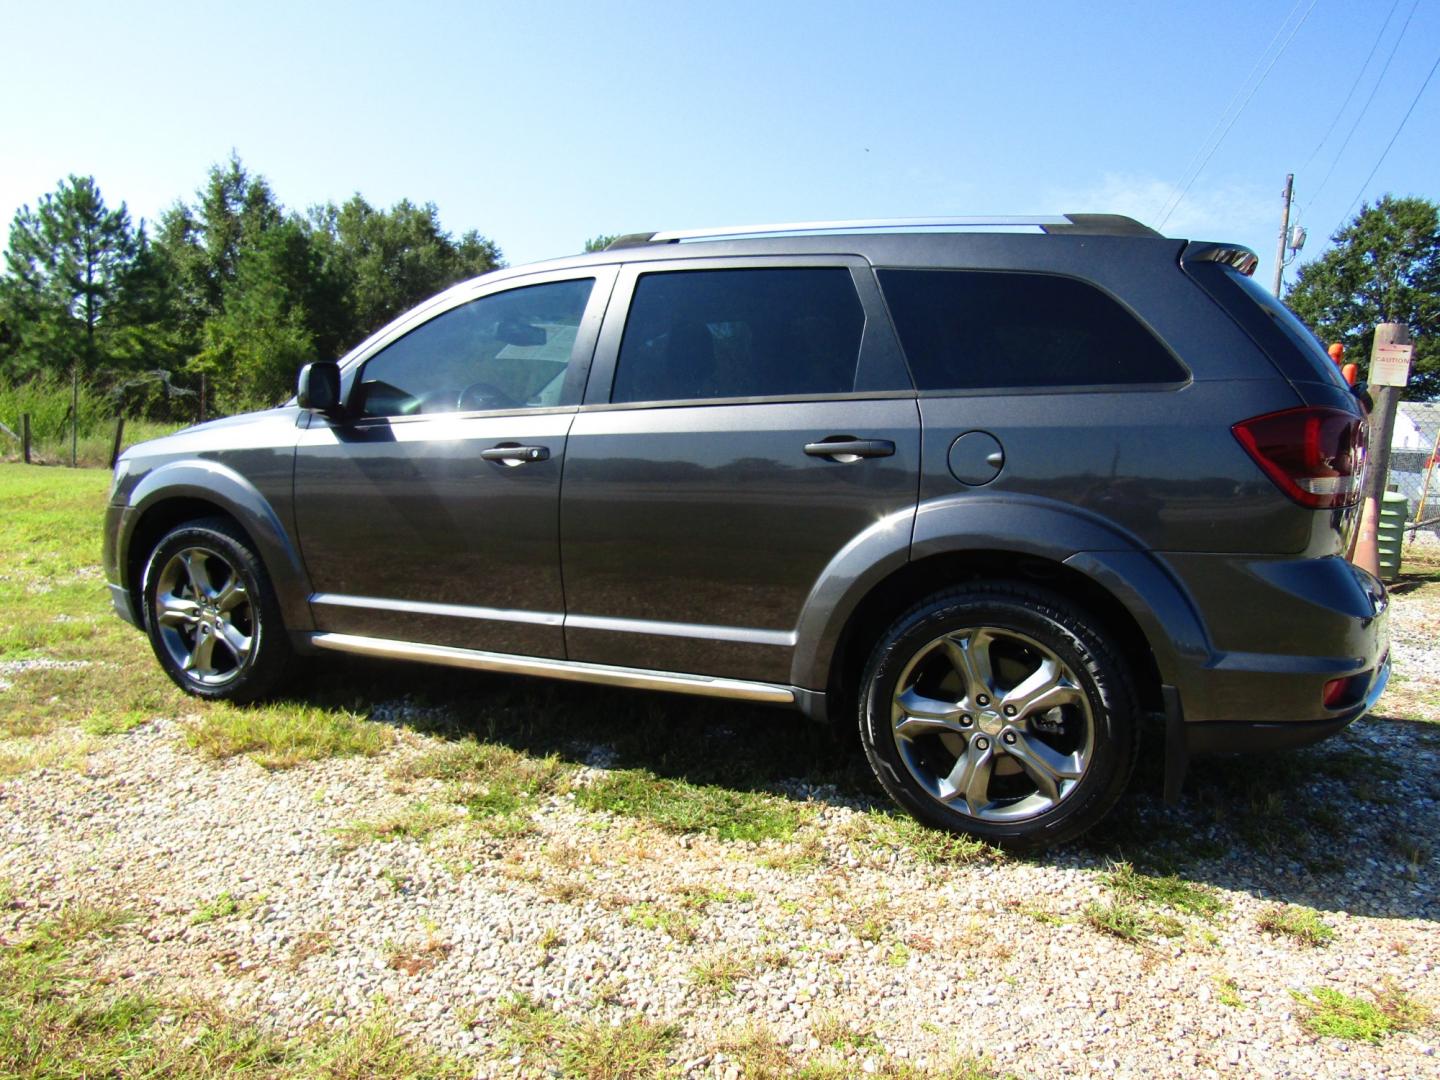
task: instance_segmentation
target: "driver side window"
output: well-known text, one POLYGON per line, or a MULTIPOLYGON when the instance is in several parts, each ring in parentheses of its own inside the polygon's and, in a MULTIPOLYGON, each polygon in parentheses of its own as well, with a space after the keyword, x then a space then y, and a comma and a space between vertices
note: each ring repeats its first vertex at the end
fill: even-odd
POLYGON ((568 364, 594 279, 588 278, 523 287, 486 296, 436 316, 382 350, 363 365, 356 393, 355 413, 362 417, 388 417, 421 414, 553 406, 559 404, 568 364))

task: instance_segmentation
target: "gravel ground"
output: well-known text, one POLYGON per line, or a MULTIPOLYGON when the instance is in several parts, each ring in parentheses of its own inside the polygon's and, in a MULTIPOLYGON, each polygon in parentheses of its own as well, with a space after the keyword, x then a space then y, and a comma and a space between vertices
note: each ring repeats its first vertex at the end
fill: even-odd
MULTIPOLYGON (((685 1076, 736 1077, 739 1067, 718 1048, 738 1025, 763 1021, 803 1061, 837 1053, 820 1038, 840 1025, 874 1036, 844 1050, 858 1075, 888 1060, 937 1065, 956 1053, 983 1054, 994 1069, 1022 1076, 1440 1077, 1436 1028, 1392 1034, 1376 1045, 1315 1038, 1301 1026, 1292 992, 1328 987, 1362 997, 1392 986, 1432 1006, 1440 1004, 1440 897, 1433 846, 1440 824, 1440 604, 1396 597, 1394 646, 1410 719, 1396 719, 1386 707, 1275 780, 1271 805, 1253 801, 1273 769, 1265 762, 1200 764, 1183 806, 1163 807, 1143 775, 1098 840, 1041 857, 935 865, 865 838, 865 798, 793 782, 780 788, 814 805, 818 826, 790 844, 727 842, 579 809, 572 794, 546 801, 529 836, 489 838, 458 826, 422 841, 344 842, 345 827, 444 799, 439 782, 396 780, 404 761, 441 741, 411 730, 403 703, 378 712, 396 720, 396 746, 379 758, 337 759, 271 772, 245 758, 208 762, 183 742, 180 719, 157 719, 101 743, 82 770, 44 769, 0 784, 0 872, 21 902, 0 915, 0 936, 11 940, 67 902, 118 904, 140 915, 90 959, 96 976, 209 998, 288 1033, 352 1023, 383 999, 409 1035, 473 1060, 477 1076, 510 1076, 520 1066, 497 1049, 500 1001, 522 991, 576 1019, 641 1015, 682 1029, 672 1061, 685 1076), (1178 853, 1184 878, 1213 889, 1227 906, 1214 917, 1182 916, 1179 935, 1134 943, 1099 932, 1083 916, 1087 904, 1107 898, 1104 871, 1117 852, 1138 862, 1178 853), (1314 907, 1336 936, 1320 949, 1260 930, 1256 921, 1279 901, 1314 907), (723 957, 734 961, 733 987, 707 986, 694 970, 723 957), (197 924, 195 913, 228 893, 235 911, 197 924), (1291 825, 1267 840, 1241 828, 1247 821, 1291 825), (1375 759, 1395 763, 1398 775, 1366 771, 1375 759), (1162 834, 1170 845, 1156 855, 1145 838, 1162 834), (1290 804, 1318 809, 1291 821, 1290 804), (645 913, 672 912, 669 928, 645 913)), ((605 748, 593 747, 585 775, 604 776, 605 748)))

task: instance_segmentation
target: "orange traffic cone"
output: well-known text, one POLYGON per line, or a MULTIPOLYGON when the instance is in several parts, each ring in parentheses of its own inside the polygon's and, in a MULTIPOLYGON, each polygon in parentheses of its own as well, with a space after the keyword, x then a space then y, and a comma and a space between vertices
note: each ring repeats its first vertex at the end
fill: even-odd
POLYGON ((1368 571, 1378 578, 1380 573, 1378 539, 1379 504, 1376 498, 1371 497, 1364 500, 1358 532, 1351 560, 1355 565, 1368 571))

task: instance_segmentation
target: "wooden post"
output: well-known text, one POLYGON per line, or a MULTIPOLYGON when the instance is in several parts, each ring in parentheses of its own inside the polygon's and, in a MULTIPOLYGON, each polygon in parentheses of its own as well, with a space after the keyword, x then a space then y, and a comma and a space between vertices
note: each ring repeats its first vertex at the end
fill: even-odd
POLYGON ((115 434, 109 463, 109 467, 113 470, 120 454, 125 422, 123 417, 117 419, 115 434))
POLYGON ((22 414, 22 438, 23 460, 26 465, 31 464, 31 417, 29 412, 22 414))
MULTIPOLYGON (((1370 415, 1368 459, 1362 497, 1362 510, 1353 563, 1379 577, 1378 532, 1381 500, 1386 489, 1394 427, 1401 387, 1371 384, 1370 391, 1375 405, 1370 415)), ((1411 343, 1408 327, 1400 323, 1381 323, 1376 328, 1372 353, 1372 369, 1376 350, 1382 345, 1411 343)))
POLYGON ((71 422, 72 433, 71 448, 71 467, 75 468, 78 464, 78 363, 72 365, 72 389, 71 422))
POLYGON ((199 422, 203 424, 206 420, 207 400, 207 388, 206 375, 202 372, 200 378, 199 411, 199 422))

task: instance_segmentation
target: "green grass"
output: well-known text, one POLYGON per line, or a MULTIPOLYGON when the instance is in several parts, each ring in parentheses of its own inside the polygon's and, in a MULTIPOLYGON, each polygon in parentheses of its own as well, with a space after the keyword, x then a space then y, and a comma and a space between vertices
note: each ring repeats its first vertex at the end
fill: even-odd
POLYGON ((381 753, 393 741, 393 731, 341 703, 354 691, 336 679, 305 700, 284 700, 242 709, 188 698, 163 675, 143 635, 114 616, 99 565, 102 515, 109 479, 108 471, 0 465, 0 624, 0 661, 40 660, 56 666, 7 673, 10 689, 0 695, 0 776, 72 762, 94 747, 76 736, 120 737, 151 718, 193 714, 186 736, 194 747, 215 758, 245 753, 270 768, 336 755, 381 753))
POLYGON ((646 820, 671 833, 708 833, 727 841, 787 840, 814 815, 812 810, 803 804, 772 795, 662 777, 642 768, 614 772, 575 792, 578 806, 646 820))
POLYGON ((265 767, 275 769, 294 767, 302 762, 340 756, 377 756, 393 744, 393 731, 345 709, 324 708, 304 703, 281 702, 261 707, 237 707, 222 703, 212 704, 186 725, 186 741, 210 758, 223 759, 244 754, 265 767))
POLYGON ((1329 944, 1335 936, 1335 930, 1322 920, 1316 910, 1296 905, 1277 904, 1266 909, 1257 920, 1257 925, 1262 931, 1290 938, 1306 946, 1319 947, 1329 944))
POLYGON ((1351 1041, 1378 1043, 1387 1035, 1399 1031, 1411 1030, 1430 1021, 1430 1011, 1401 991, 1392 986, 1377 996, 1371 1003, 1329 988, 1317 987, 1308 994, 1291 991, 1292 996, 1305 1010, 1300 1019, 1302 1026, 1315 1035, 1351 1041))

